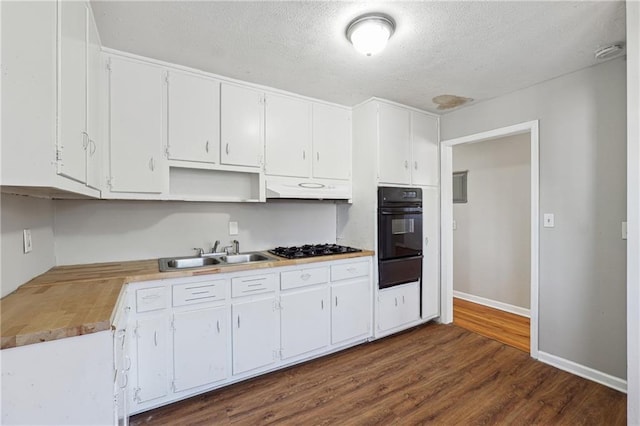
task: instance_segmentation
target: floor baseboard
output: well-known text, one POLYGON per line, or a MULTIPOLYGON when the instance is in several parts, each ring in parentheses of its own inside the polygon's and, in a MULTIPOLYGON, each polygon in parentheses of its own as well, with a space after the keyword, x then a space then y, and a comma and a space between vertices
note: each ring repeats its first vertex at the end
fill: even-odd
POLYGON ((458 298, 482 305, 514 314, 528 318, 530 318, 530 310, 528 309, 505 303, 485 298, 454 290, 453 292, 453 296, 458 298))
POLYGON ((573 374, 606 386, 624 393, 627 393, 627 381, 610 375, 563 358, 539 350, 538 355, 539 355, 538 360, 542 362, 573 374))

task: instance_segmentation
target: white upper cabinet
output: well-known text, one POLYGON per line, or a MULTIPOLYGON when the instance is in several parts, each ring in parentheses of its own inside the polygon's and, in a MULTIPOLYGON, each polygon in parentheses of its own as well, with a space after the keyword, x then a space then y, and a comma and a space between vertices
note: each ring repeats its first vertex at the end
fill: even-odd
POLYGON ((412 163, 412 184, 417 185, 438 185, 439 181, 438 129, 438 124, 437 119, 431 116, 417 112, 411 111, 411 118, 412 163))
POLYGON ((88 138, 86 122, 87 98, 87 18, 88 12, 87 5, 83 2, 60 1, 59 6, 60 38, 59 111, 59 130, 58 149, 59 155, 58 172, 65 176, 81 182, 86 182, 86 150, 88 143, 88 138))
POLYGON ((310 168, 312 155, 311 146, 311 102, 285 96, 275 95, 267 95, 266 102, 266 121, 265 132, 266 136, 265 149, 265 174, 298 177, 308 177, 310 168))
POLYGON ((379 143, 378 166, 380 183, 405 184, 410 184, 411 180, 411 171, 409 166, 411 159, 410 120, 410 111, 406 109, 383 103, 379 103, 378 112, 379 143))
POLYGON ((139 62, 112 57, 110 61, 110 85, 109 89, 110 101, 110 175, 109 179, 111 192, 150 193, 159 193, 163 191, 164 185, 163 175, 168 171, 163 156, 162 108, 163 70, 158 67, 139 62))
POLYGON ((313 104, 313 177, 320 178, 347 180, 351 178, 351 112, 345 109, 323 104, 313 104))
POLYGON ((218 81, 177 71, 168 71, 167 79, 168 147, 169 159, 219 164, 220 160, 220 85, 218 81))
POLYGON ((250 88, 222 83, 221 88, 221 163, 228 165, 256 167, 262 167, 264 146, 264 93, 250 88))
POLYGON ((87 76, 87 122, 88 144, 86 149, 87 159, 87 170, 86 185, 98 189, 102 187, 102 180, 103 143, 100 110, 101 76, 101 49, 100 41, 96 25, 90 10, 89 11, 88 24, 87 67, 88 71, 87 76))

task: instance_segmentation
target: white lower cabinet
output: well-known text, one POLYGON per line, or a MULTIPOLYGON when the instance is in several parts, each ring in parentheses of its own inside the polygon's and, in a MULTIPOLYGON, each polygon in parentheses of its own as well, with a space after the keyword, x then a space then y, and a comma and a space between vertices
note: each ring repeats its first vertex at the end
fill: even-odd
POLYGON ((165 312, 158 314, 152 315, 137 319, 134 331, 136 343, 136 357, 137 385, 133 393, 134 402, 141 403, 164 397, 168 394, 168 370, 167 366, 168 348, 168 322, 165 312))
POLYGON ((227 356, 228 348, 227 339, 228 335, 227 328, 228 309, 224 307, 208 308, 174 313, 173 322, 173 390, 178 392, 215 382, 227 378, 227 356))
POLYGON ((378 309, 377 328, 380 333, 386 331, 420 320, 420 291, 418 282, 414 282, 380 290, 378 292, 378 309))
POLYGON ((331 292, 331 302, 332 306, 331 323, 331 343, 336 344, 356 338, 361 336, 365 337, 370 334, 371 314, 370 279, 367 277, 332 285, 331 292))
POLYGON ((329 343, 329 322, 330 318, 329 289, 324 285, 323 287, 294 292, 282 295, 280 300, 281 314, 281 337, 282 359, 287 359, 326 347, 329 343))
POLYGON ((233 303, 232 307, 233 335, 233 374, 239 374, 275 364, 277 360, 276 356, 279 349, 277 329, 279 317, 275 297, 271 297, 243 302, 233 303))
POLYGON ((130 414, 135 414, 276 369, 312 359, 365 341, 371 337, 372 302, 371 257, 320 262, 301 266, 288 266, 248 272, 235 272, 134 283, 127 288, 134 308, 129 316, 131 369, 129 375, 130 414))

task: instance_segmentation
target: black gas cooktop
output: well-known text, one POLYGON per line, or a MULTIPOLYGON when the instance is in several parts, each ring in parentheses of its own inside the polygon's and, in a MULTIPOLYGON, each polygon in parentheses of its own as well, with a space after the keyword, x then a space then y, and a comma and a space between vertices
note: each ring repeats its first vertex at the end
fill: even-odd
POLYGON ((358 252, 363 250, 350 247, 333 244, 317 244, 315 245, 308 245, 288 247, 278 247, 268 252, 281 257, 292 259, 339 254, 358 252))

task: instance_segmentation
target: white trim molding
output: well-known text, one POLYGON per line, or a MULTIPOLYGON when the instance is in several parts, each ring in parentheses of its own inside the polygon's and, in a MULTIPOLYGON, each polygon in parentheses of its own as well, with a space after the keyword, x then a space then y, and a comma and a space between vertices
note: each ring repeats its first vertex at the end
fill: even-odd
POLYGON ((453 322, 453 237, 452 168, 453 146, 468 143, 475 143, 507 136, 528 133, 530 137, 531 190, 530 188, 531 204, 531 237, 530 260, 531 269, 530 282, 530 354, 533 359, 538 359, 539 293, 539 148, 539 120, 534 120, 453 139, 442 141, 440 146, 441 160, 440 174, 441 190, 441 320, 444 324, 453 322))
POLYGON ((453 297, 468 301, 495 309, 511 313, 516 315, 525 317, 530 319, 530 309, 525 308, 498 301, 454 290, 453 293, 453 297))
POLYGON ((538 360, 544 363, 578 376, 606 386, 624 393, 627 393, 627 381, 623 379, 610 375, 594 369, 554 355, 539 350, 538 355, 539 355, 538 360))

